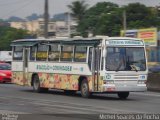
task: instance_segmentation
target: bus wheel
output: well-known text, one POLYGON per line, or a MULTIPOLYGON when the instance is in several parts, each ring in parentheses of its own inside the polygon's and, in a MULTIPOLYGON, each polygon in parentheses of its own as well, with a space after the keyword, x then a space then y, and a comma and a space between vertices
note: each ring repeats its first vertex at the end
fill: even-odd
POLYGON ((42 88, 40 87, 40 83, 38 75, 35 75, 33 78, 33 88, 34 92, 40 93, 43 92, 47 92, 48 90, 48 88, 42 88))
POLYGON ((129 97, 129 92, 118 92, 118 97, 121 99, 127 99, 128 95, 129 97))
POLYGON ((82 97, 87 98, 89 98, 91 96, 91 92, 89 92, 89 88, 88 83, 86 79, 84 79, 81 83, 81 93, 82 97))

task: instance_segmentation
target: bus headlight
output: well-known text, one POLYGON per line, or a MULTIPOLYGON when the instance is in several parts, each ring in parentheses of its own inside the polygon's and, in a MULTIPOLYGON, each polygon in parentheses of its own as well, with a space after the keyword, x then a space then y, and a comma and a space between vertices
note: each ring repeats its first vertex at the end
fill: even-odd
POLYGON ((105 79, 104 84, 114 84, 114 81, 112 80, 106 80, 105 79))

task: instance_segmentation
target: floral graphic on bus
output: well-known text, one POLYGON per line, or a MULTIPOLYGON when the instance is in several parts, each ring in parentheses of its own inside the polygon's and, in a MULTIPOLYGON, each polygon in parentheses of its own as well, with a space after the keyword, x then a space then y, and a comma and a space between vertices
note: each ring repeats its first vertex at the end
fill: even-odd
MULTIPOLYGON (((46 88, 53 88, 60 89, 73 90, 77 90, 79 89, 78 80, 80 76, 78 75, 65 74, 61 74, 45 73, 38 73, 39 78, 40 82, 40 86, 46 88)), ((29 73, 25 75, 29 77, 26 80, 25 82, 23 79, 23 72, 13 72, 13 83, 15 83, 21 85, 25 85, 23 84, 30 86, 31 86, 32 76, 33 73, 29 73)), ((92 79, 93 80, 92 76, 88 76, 87 78, 89 86, 89 90, 92 91, 93 91, 93 83, 92 79)))
POLYGON ((20 85, 24 85, 23 74, 23 72, 12 72, 12 83, 15 83, 20 85))

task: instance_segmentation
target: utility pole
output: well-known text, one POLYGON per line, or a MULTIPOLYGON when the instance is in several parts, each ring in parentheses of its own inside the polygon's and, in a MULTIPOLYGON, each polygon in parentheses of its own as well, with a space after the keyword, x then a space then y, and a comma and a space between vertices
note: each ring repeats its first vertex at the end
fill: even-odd
POLYGON ((70 28, 71 24, 70 26, 71 22, 70 13, 68 11, 67 15, 68 21, 68 35, 70 38, 71 34, 71 26, 70 28))
POLYGON ((48 0, 45 0, 45 7, 44 11, 45 9, 44 16, 44 37, 47 38, 48 38, 48 23, 49 19, 48 8, 48 0))
POLYGON ((125 36, 127 28, 126 17, 126 11, 124 9, 123 14, 123 24, 124 36, 125 36))

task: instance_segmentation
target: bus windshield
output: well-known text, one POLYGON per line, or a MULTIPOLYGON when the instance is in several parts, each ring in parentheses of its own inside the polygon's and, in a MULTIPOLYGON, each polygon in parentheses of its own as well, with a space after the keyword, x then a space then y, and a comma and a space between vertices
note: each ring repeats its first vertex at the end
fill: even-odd
POLYGON ((146 62, 144 49, 142 46, 141 48, 137 47, 108 47, 107 49, 106 62, 105 69, 108 71, 145 71, 146 69, 146 62))

